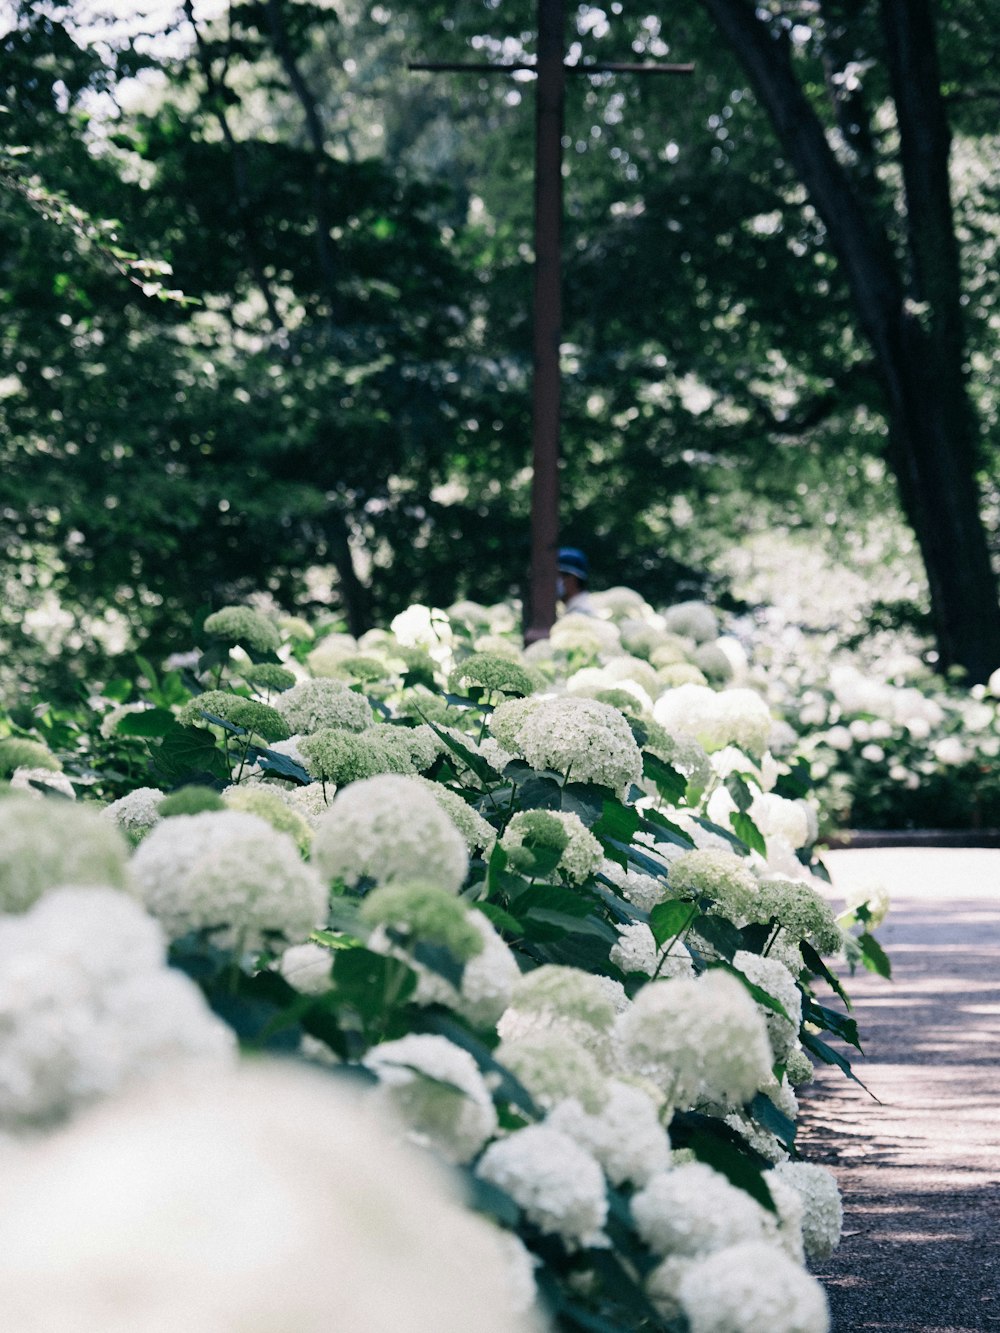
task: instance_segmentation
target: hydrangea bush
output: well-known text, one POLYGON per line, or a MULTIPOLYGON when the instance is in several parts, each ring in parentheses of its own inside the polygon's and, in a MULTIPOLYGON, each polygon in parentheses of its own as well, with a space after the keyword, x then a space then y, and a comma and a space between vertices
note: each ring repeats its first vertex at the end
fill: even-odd
POLYGON ((820 1060, 854 1073, 843 1045, 859 1047, 836 960, 889 970, 870 928, 881 905, 860 903, 838 924, 821 892, 825 872, 813 849, 822 811, 809 799, 800 756, 810 737, 791 735, 712 608, 688 603, 662 616, 625 588, 599 595, 597 617, 566 617, 548 640, 521 651, 510 608, 413 608, 363 639, 244 608, 225 608, 205 621, 205 650, 162 673, 144 661, 137 681, 103 683, 87 716, 9 725, 7 767, 66 775, 69 794, 38 782, 0 798, 0 928, 31 941, 48 899, 84 884, 121 898, 153 941, 145 967, 163 992, 163 948, 173 977, 189 989, 147 1043, 121 1041, 113 1074, 100 1073, 95 1042, 51 1044, 57 1068, 29 1057, 33 1041, 82 1021, 78 991, 111 1032, 131 982, 107 949, 80 953, 80 984, 44 988, 39 1015, 0 993, 0 1037, 15 1035, 18 1061, 0 1066, 0 1102, 19 1108, 6 1129, 31 1137, 86 1098, 110 1097, 157 1059, 231 1045, 289 1055, 356 1089, 407 1138, 465 1175, 470 1207, 489 1218, 512 1256, 510 1288, 566 1328, 826 1331, 826 1298, 803 1264, 829 1254, 840 1234, 839 1197, 831 1174, 799 1159, 796 1091, 820 1060))

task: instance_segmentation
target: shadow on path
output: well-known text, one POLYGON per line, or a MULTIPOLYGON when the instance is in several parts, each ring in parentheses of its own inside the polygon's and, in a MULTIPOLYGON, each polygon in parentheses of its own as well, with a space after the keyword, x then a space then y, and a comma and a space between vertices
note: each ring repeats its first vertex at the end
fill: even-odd
MULTIPOLYGON (((800 1142, 807 1159, 832 1167, 845 1199, 844 1241, 838 1251, 815 1270, 829 1293, 834 1333, 871 1329, 907 1333, 1000 1333, 1000 850, 975 860, 975 896, 964 896, 970 884, 966 851, 919 852, 936 860, 922 865, 923 879, 888 878, 893 864, 882 857, 878 876, 893 894, 893 909, 879 935, 894 965, 892 983, 862 973, 847 981, 868 1057, 851 1061, 877 1102, 834 1069, 820 1068, 814 1085, 804 1090, 800 1142)), ((840 852, 830 859, 838 892, 862 870, 871 852, 840 852)), ((903 856, 904 872, 915 866, 903 856)))

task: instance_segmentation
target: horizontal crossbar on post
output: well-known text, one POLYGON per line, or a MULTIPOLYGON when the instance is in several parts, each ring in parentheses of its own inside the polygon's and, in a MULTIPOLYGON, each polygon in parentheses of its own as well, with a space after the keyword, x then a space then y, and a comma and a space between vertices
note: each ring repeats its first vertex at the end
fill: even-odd
MULTIPOLYGON (((692 74, 694 69, 694 64, 594 63, 563 64, 562 68, 568 74, 592 75, 610 73, 692 74)), ((408 71, 454 72, 509 73, 526 71, 536 73, 538 65, 534 62, 507 62, 500 64, 463 62, 407 62, 408 71)))

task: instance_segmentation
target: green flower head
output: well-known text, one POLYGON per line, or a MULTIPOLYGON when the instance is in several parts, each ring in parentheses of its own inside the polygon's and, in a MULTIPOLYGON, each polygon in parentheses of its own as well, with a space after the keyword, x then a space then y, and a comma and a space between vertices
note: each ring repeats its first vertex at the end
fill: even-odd
POLYGON ((222 690, 210 690, 190 700, 180 711, 178 720, 187 725, 206 726, 211 725, 203 714, 210 714, 259 737, 269 742, 286 739, 290 734, 289 728, 281 714, 267 704, 222 690))
POLYGON ((243 680, 257 690, 277 691, 281 692, 289 689, 296 684, 296 677, 293 672, 276 663, 249 664, 241 670, 243 680))
POLYGON ((415 882, 391 884, 372 890, 363 901, 361 909, 362 919, 373 928, 379 926, 406 936, 409 944, 421 943, 446 948, 456 959, 466 962, 484 949, 483 936, 476 928, 464 903, 453 894, 431 884, 415 882))
POLYGON ((179 815, 191 815, 207 811, 216 811, 224 809, 224 804, 218 793, 209 787, 198 785, 190 785, 181 788, 165 797, 158 807, 158 811, 161 818, 179 815))
POLYGON ((300 747, 310 773, 319 780, 340 786, 385 773, 409 774, 413 771, 408 755, 402 748, 393 749, 382 743, 377 729, 359 733, 332 728, 324 728, 313 735, 302 737, 300 747))
POLYGON ((21 767, 47 769, 51 771, 61 771, 61 763, 43 743, 26 738, 16 737, 9 737, 0 740, 0 775, 8 776, 21 767))
POLYGON ((262 614, 247 607, 231 606, 223 608, 209 616, 204 623, 205 633, 219 640, 232 644, 238 643, 245 647, 261 652, 275 652, 280 645, 280 635, 275 625, 262 614))
POLYGON ((462 661, 452 674, 451 681, 452 688, 457 690, 470 687, 479 687, 488 691, 517 696, 529 696, 536 686, 531 674, 517 663, 495 653, 477 652, 462 661))
POLYGON ((229 808, 257 815, 277 830, 291 836, 303 854, 308 853, 312 840, 312 828, 303 815, 289 804, 282 793, 275 789, 257 784, 228 787, 223 794, 223 804, 229 808))

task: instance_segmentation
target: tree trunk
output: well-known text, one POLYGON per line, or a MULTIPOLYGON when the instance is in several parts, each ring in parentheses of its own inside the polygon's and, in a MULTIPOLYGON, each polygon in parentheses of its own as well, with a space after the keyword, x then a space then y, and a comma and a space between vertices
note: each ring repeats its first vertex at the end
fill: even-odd
POLYGON ((882 0, 882 22, 897 113, 908 222, 908 271, 904 279, 889 236, 876 212, 865 204, 827 142, 825 132, 795 75, 786 36, 774 33, 745 0, 700 0, 736 53, 825 226, 850 288, 860 322, 872 344, 884 392, 889 431, 888 459, 898 486, 903 511, 916 536, 927 574, 940 669, 962 666, 974 682, 984 681, 1000 664, 1000 604, 980 509, 975 422, 965 385, 958 251, 948 189, 948 133, 940 90, 933 23, 926 0, 882 0))

